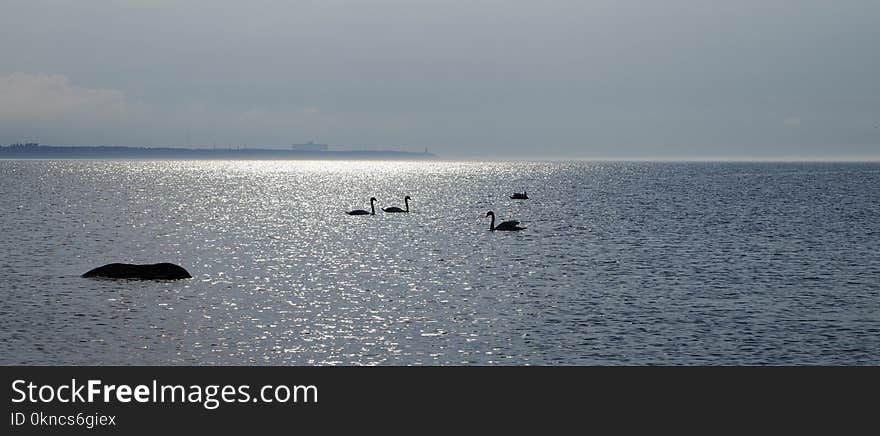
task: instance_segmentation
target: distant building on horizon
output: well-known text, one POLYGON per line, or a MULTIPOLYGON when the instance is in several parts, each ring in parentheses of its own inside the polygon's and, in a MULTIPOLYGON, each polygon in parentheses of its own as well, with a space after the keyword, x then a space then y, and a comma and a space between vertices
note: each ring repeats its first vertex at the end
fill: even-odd
POLYGON ((329 148, 327 144, 318 144, 311 141, 305 144, 291 144, 291 150, 294 151, 319 152, 326 152, 329 148))

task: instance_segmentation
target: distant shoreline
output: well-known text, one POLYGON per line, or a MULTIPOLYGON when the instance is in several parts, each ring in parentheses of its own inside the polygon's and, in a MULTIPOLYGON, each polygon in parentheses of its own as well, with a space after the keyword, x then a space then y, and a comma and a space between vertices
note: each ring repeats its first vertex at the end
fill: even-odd
POLYGON ((0 146, 0 159, 170 159, 238 160, 242 159, 305 160, 350 160, 354 159, 375 160, 407 160, 436 159, 434 153, 379 150, 318 151, 251 148, 238 149, 190 148, 160 147, 156 148, 120 146, 57 146, 28 144, 22 145, 0 146))

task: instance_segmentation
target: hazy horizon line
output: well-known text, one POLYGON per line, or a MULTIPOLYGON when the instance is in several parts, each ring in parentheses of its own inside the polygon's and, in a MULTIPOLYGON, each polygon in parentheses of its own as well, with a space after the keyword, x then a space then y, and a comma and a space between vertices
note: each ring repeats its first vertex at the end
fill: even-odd
MULTIPOLYGON (((422 147, 416 151, 405 149, 405 147, 379 148, 363 148, 333 146, 337 148, 326 152, 397 152, 417 154, 427 153, 434 156, 431 160, 467 162, 492 161, 505 162, 548 162, 571 161, 623 162, 754 162, 783 163, 787 162, 844 163, 880 162, 880 154, 872 155, 860 155, 852 154, 830 155, 813 154, 809 155, 766 155, 762 156, 750 155, 679 155, 663 156, 641 155, 622 155, 570 156, 559 155, 553 156, 533 156, 525 154, 518 156, 497 156, 490 154, 483 156, 463 155, 454 153, 447 156, 432 150, 431 147, 422 147)), ((224 151, 230 150, 247 151, 267 150, 276 151, 288 151, 290 146, 236 146, 225 145, 221 146, 149 145, 121 145, 117 144, 87 145, 55 145, 38 143, 42 146, 59 147, 121 147, 151 149, 209 150, 224 151)), ((58 158, 62 159, 83 159, 81 158, 58 158)), ((184 160, 203 160, 198 158, 184 160)), ((13 160, 8 158, 0 158, 4 160, 13 160)), ((16 143, 10 143, 4 146, 9 146, 16 143)), ((173 159, 156 159, 160 160, 175 160, 173 159)))
POLYGON ((532 163, 574 162, 641 163, 772 163, 843 163, 864 164, 880 163, 880 156, 861 159, 851 158, 771 158, 701 158, 693 157, 671 158, 624 157, 580 158, 482 158, 443 158, 421 159, 316 159, 272 159, 248 158, 240 159, 220 158, 216 159, 185 157, 160 158, 138 157, 125 158, 115 157, 29 157, 25 158, 11 157, 0 157, 0 161, 79 160, 122 161, 241 161, 288 161, 317 162, 328 161, 339 162, 343 161, 358 162, 415 162, 422 163, 426 162, 469 163, 491 162, 532 163))

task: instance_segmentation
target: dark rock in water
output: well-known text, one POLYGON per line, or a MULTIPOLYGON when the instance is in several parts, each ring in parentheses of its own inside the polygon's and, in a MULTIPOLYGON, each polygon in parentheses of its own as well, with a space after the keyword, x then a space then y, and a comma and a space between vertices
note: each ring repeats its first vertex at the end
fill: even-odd
POLYGON ((116 263, 112 263, 91 270, 82 275, 82 277, 89 278, 139 279, 142 280, 173 280, 191 278, 192 276, 183 268, 177 265, 169 263, 148 264, 143 265, 116 263))

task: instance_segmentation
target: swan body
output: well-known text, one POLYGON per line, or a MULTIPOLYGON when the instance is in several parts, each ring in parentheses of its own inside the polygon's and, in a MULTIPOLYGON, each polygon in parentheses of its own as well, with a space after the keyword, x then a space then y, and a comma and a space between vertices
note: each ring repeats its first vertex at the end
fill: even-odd
POLYGON ((375 215, 375 211, 374 202, 376 202, 377 201, 375 197, 371 197, 370 199, 371 211, 369 212, 365 210, 355 210, 347 212, 345 212, 349 215, 375 215))
POLYGON ((410 196, 405 196, 405 202, 406 208, 405 210, 395 206, 386 208, 381 209, 387 213, 407 213, 409 212, 409 208, 408 201, 410 198, 410 196))
POLYGON ((528 199, 527 192, 525 191, 522 192, 524 193, 515 193, 508 198, 512 199, 528 199))
POLYGON ((490 231, 518 231, 526 229, 525 227, 520 227, 519 225, 520 221, 512 220, 502 222, 497 226, 495 226, 495 215, 493 211, 489 211, 486 215, 487 217, 491 216, 490 231))

